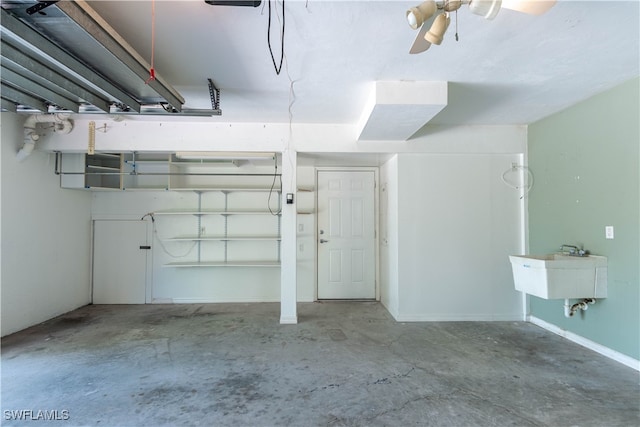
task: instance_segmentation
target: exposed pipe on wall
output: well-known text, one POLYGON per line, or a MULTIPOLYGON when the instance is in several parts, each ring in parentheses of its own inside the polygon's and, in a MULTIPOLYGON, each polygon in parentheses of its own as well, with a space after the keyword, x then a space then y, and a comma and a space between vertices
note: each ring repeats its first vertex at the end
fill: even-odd
POLYGON ((586 298, 576 303, 571 305, 569 299, 564 299, 564 313, 565 317, 570 318, 568 317, 573 317, 575 313, 579 310, 586 311, 589 304, 595 304, 596 300, 595 298, 586 298))
POLYGON ((73 123, 69 118, 68 114, 56 113, 58 114, 37 114, 29 116, 24 123, 24 140, 23 145, 17 154, 18 161, 24 161, 31 153, 34 150, 36 142, 39 140, 41 135, 37 133, 36 128, 38 123, 49 123, 53 124, 52 128, 54 133, 67 134, 71 132, 73 128, 73 123))

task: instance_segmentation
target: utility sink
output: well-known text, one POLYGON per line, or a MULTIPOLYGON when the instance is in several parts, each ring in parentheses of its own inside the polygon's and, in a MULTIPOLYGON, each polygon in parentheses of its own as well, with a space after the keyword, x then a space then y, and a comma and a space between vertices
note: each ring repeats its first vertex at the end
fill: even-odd
POLYGON ((545 299, 570 299, 603 298, 607 297, 607 257, 591 255, 585 256, 574 256, 563 254, 549 254, 547 255, 515 255, 509 256, 512 266, 515 288, 519 291, 545 299))

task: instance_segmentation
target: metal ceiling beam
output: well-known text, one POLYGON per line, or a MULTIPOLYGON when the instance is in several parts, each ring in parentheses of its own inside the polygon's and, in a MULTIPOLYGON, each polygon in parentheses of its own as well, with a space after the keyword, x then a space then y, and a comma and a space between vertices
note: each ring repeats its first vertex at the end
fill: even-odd
MULTIPOLYGON (((57 3, 55 7, 59 8, 63 12, 95 40, 103 46, 123 64, 144 81, 149 79, 151 66, 103 19, 83 0, 65 1, 57 3)), ((148 81, 149 86, 170 104, 175 110, 180 111, 185 101, 179 93, 160 77, 156 74, 154 79, 148 81)))
POLYGON ((33 108, 41 112, 46 113, 48 112, 48 105, 41 100, 35 97, 18 89, 12 87, 2 82, 0 85, 0 89, 3 98, 11 100, 18 104, 25 105, 33 108))
MULTIPOLYGON (((153 105, 147 104, 142 106, 142 110, 136 114, 141 115, 157 116, 174 117, 206 117, 219 116, 222 114, 221 110, 183 108, 180 112, 174 111, 168 111, 160 105, 153 105)), ((88 104, 79 105, 79 114, 106 114, 102 111, 93 106, 88 104)), ((113 105, 108 113, 110 115, 132 115, 131 111, 125 111, 113 105)), ((17 112, 21 113, 36 114, 39 110, 22 105, 17 106, 17 112)), ((52 107, 48 109, 48 113, 73 113, 70 110, 58 109, 52 107)))
POLYGON ((17 112, 17 108, 16 104, 12 101, 8 100, 4 98, 0 98, 0 107, 4 110, 12 112, 17 112))
POLYGON ((79 111, 79 105, 77 102, 59 94, 46 87, 27 78, 3 66, 0 69, 0 75, 3 81, 11 82, 10 83, 26 93, 30 93, 34 95, 43 98, 52 104, 72 111, 76 113, 79 111))
MULTIPOLYGON (((138 101, 114 85, 58 46, 18 19, 14 17, 3 9, 0 12, 2 31, 2 38, 11 38, 11 33, 16 37, 49 57, 51 63, 61 70, 71 70, 84 80, 91 86, 104 92, 113 98, 117 102, 127 106, 136 112, 140 111, 141 105, 138 101)), ((61 2, 64 3, 73 3, 71 2, 61 2)))
POLYGON ((82 81, 71 74, 64 75, 22 52, 3 40, 1 46, 2 57, 0 59, 2 66, 30 79, 34 81, 38 81, 44 85, 44 81, 48 83, 48 87, 55 91, 59 88, 95 106, 104 112, 108 112, 112 102, 84 88, 82 81))

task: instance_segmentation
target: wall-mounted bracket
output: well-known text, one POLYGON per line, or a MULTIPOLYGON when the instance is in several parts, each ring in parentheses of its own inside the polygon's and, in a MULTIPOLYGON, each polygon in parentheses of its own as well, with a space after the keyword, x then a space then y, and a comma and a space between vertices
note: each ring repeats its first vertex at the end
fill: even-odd
POLYGON ((26 9, 27 14, 31 15, 35 13, 39 12, 48 7, 58 2, 58 0, 51 0, 49 1, 40 1, 34 5, 26 9))
MULTIPOLYGON (((213 111, 214 110, 220 110, 220 94, 220 89, 217 88, 212 80, 213 79, 208 79, 208 84, 211 101, 213 111)), ((220 115, 221 115, 221 111, 220 111, 220 115)))

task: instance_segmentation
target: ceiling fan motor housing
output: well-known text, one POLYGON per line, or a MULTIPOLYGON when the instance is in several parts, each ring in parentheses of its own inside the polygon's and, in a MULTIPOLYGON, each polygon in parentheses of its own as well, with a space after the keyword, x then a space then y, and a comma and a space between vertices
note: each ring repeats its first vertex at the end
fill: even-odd
POLYGON ((469 7, 472 13, 482 16, 486 19, 489 20, 493 19, 497 15, 501 8, 502 0, 473 0, 469 3, 469 7))

